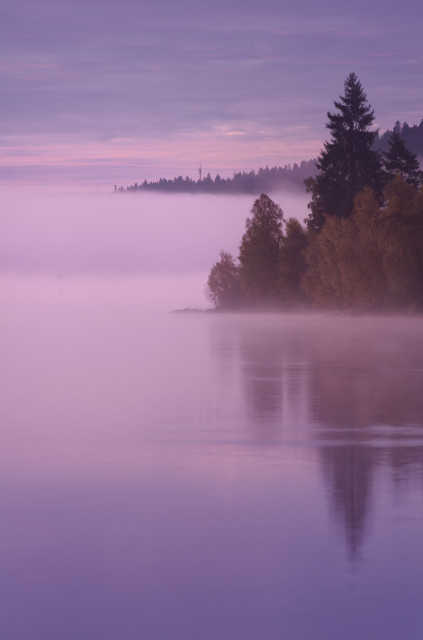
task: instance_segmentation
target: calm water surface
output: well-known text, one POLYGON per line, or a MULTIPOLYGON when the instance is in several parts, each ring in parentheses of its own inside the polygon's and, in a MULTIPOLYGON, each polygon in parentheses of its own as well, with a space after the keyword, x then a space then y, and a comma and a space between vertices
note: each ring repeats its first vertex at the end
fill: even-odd
POLYGON ((143 309, 138 288, 82 282, 45 284, 41 278, 10 288, 3 298, 1 326, 0 491, 0 632, 5 640, 270 640, 347 639, 420 640, 423 636, 423 324, 420 318, 383 319, 312 316, 180 314, 150 313, 143 309))

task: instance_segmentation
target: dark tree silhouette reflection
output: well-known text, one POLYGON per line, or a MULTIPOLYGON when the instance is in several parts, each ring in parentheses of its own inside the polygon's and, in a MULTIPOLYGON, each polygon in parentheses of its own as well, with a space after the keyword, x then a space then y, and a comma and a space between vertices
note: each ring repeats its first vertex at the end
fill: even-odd
POLYGON ((337 521, 345 531, 348 549, 352 560, 358 559, 362 545, 368 519, 370 513, 373 478, 373 462, 372 453, 367 447, 353 444, 338 446, 328 446, 321 449, 321 457, 326 485, 330 494, 332 509, 337 521))
POLYGON ((224 353, 226 361, 230 353, 238 362, 239 372, 248 419, 256 446, 263 444, 283 446, 288 432, 292 442, 293 431, 306 428, 306 437, 297 442, 317 451, 322 467, 322 478, 338 528, 343 531, 352 560, 358 560, 374 508, 373 490, 376 476, 382 468, 388 468, 397 491, 407 490, 408 483, 423 482, 423 326, 418 318, 395 319, 389 318, 324 318, 320 316, 233 315, 230 320, 224 318, 213 326, 215 335, 223 332, 226 348, 224 353), (229 348, 230 341, 237 347, 229 348))

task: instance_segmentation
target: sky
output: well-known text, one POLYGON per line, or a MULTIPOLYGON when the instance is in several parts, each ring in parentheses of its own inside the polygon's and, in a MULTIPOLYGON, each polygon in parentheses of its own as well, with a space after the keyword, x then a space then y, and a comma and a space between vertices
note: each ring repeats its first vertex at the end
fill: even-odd
POLYGON ((316 157, 328 135, 324 125, 350 71, 356 72, 375 112, 375 125, 384 131, 397 121, 419 124, 423 116, 423 40, 421 36, 423 6, 420 0, 405 0, 390 6, 381 0, 358 0, 354 3, 330 0, 299 0, 226 1, 160 0, 17 0, 4 4, 0 12, 0 184, 65 184, 106 187, 177 175, 197 177, 200 161, 204 172, 229 176, 235 171, 297 162, 316 157))

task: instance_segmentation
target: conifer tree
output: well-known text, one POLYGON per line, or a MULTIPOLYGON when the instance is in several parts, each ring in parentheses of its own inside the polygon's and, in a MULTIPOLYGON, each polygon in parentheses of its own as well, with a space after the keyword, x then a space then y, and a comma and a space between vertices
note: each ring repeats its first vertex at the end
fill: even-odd
POLYGON ((355 196, 366 186, 372 187, 379 196, 383 186, 383 174, 380 155, 371 149, 377 132, 369 130, 374 121, 374 112, 369 105, 361 84, 355 73, 350 73, 345 82, 345 93, 334 104, 338 112, 327 113, 328 119, 326 126, 330 131, 331 139, 324 143, 324 147, 317 161, 318 172, 315 178, 305 180, 308 192, 313 195, 309 206, 311 211, 307 223, 310 230, 321 231, 326 215, 342 218, 351 216, 355 196))
POLYGON ((398 175, 402 177, 404 181, 417 188, 423 180, 423 173, 420 169, 419 163, 415 154, 408 150, 404 141, 399 132, 394 129, 389 141, 389 150, 385 153, 383 153, 385 168, 388 177, 391 179, 398 175))

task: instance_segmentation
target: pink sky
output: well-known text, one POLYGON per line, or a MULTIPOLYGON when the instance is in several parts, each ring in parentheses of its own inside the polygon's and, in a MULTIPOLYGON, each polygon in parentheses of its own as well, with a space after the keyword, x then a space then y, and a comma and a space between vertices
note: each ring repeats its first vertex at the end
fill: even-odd
POLYGON ((238 170, 298 162, 316 156, 326 136, 326 114, 342 91, 346 75, 355 70, 376 113, 377 126, 390 129, 396 120, 419 123, 423 114, 421 21, 423 11, 420 3, 410 0, 392 8, 378 0, 370 4, 360 0, 352 6, 329 0, 296 4, 266 0, 262 3, 219 0, 211 5, 184 0, 176 5, 168 0, 153 4, 124 0, 118 5, 110 0, 76 0, 70 5, 66 0, 18 0, 6 8, 0 27, 0 81, 1 85, 0 180, 4 183, 56 183, 111 186, 178 174, 196 177, 200 161, 204 171, 227 176, 238 170))

